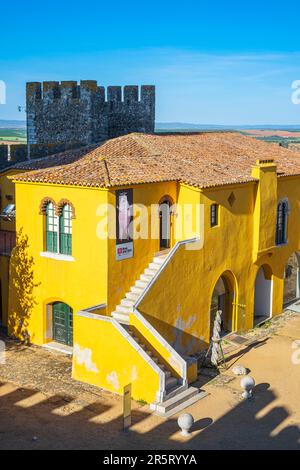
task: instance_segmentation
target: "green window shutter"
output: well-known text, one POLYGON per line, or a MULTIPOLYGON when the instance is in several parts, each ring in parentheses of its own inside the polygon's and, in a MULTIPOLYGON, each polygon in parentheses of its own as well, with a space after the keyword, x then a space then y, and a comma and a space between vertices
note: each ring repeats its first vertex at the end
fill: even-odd
POLYGON ((70 206, 66 204, 63 208, 62 213, 59 220, 60 228, 60 254, 72 255, 72 210, 70 206))
POLYGON ((53 203, 49 203, 47 206, 46 211, 46 251, 51 252, 57 253, 57 229, 58 219, 55 213, 54 207, 53 203))

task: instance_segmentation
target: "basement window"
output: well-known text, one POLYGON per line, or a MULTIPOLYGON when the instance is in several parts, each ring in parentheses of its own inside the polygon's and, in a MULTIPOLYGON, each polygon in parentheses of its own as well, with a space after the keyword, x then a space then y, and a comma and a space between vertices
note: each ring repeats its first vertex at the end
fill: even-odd
POLYGON ((219 221, 219 205, 217 204, 212 204, 210 207, 210 223, 211 227, 214 227, 218 225, 219 221))

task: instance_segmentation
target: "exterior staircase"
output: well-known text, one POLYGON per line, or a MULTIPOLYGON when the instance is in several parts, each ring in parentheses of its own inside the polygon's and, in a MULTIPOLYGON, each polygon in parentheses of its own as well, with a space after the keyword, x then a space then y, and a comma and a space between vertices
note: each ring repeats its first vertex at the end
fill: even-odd
POLYGON ((166 250, 155 255, 152 261, 144 271, 140 277, 131 288, 129 292, 126 293, 124 298, 122 299, 120 303, 112 313, 112 317, 121 323, 129 325, 129 315, 133 310, 133 305, 137 302, 139 298, 144 292, 150 283, 153 278, 161 267, 167 257, 169 250, 166 250))
MULTIPOLYGON (((150 405, 150 409, 156 414, 165 417, 169 417, 206 396, 207 394, 196 387, 189 386, 187 380, 175 376, 174 370, 166 363, 164 363, 160 356, 150 342, 145 339, 140 331, 135 329, 130 323, 129 318, 130 314, 134 312, 134 307, 145 293, 151 282, 162 267, 168 257, 170 249, 157 253, 139 278, 127 293, 120 303, 111 314, 111 315, 130 335, 134 341, 147 355, 154 362, 164 375, 164 396, 150 405)), ((173 249, 173 254, 177 251, 173 249)))
POLYGON ((144 343, 142 338, 137 336, 130 326, 123 325, 127 330, 134 340, 158 366, 165 374, 165 389, 166 395, 162 401, 157 401, 151 404, 150 405, 150 409, 157 415, 164 417, 169 417, 175 414, 203 398, 208 394, 196 387, 189 387, 188 384, 181 384, 182 381, 173 375, 171 370, 160 360, 155 351, 144 343))
POLYGON ((128 331, 129 333, 135 341, 158 366, 164 373, 165 374, 166 382, 166 390, 167 394, 168 394, 177 389, 179 384, 179 381, 166 366, 162 363, 153 350, 146 345, 141 338, 136 336, 133 331, 129 328, 128 331))

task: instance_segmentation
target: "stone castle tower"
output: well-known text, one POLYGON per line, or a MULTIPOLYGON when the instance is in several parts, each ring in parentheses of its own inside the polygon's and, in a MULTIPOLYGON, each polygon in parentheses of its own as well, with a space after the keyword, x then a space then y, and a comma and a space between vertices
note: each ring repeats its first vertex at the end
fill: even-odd
POLYGON ((29 144, 49 144, 60 143, 89 144, 98 142, 104 139, 111 138, 133 132, 153 133, 155 121, 155 86, 141 86, 139 99, 139 86, 125 86, 123 90, 121 86, 108 86, 106 92, 104 87, 98 86, 96 81, 84 80, 78 85, 75 81, 49 82, 27 82, 26 93, 27 127, 27 136, 29 144))

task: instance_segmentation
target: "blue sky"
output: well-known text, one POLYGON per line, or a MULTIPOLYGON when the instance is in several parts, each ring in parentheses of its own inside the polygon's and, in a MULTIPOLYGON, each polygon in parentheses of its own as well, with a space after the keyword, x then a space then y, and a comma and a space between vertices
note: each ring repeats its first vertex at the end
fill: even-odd
POLYGON ((157 121, 193 122, 207 124, 300 124, 300 107, 291 103, 291 83, 300 78, 299 2, 291 1, 285 5, 269 1, 236 2, 178 1, 125 2, 75 1, 54 2, 18 1, 1 5, 0 52, 0 80, 5 80, 7 87, 7 105, 0 105, 0 119, 24 119, 24 114, 18 113, 16 106, 25 104, 24 90, 26 81, 98 79, 99 84, 155 84, 157 88, 157 121))

